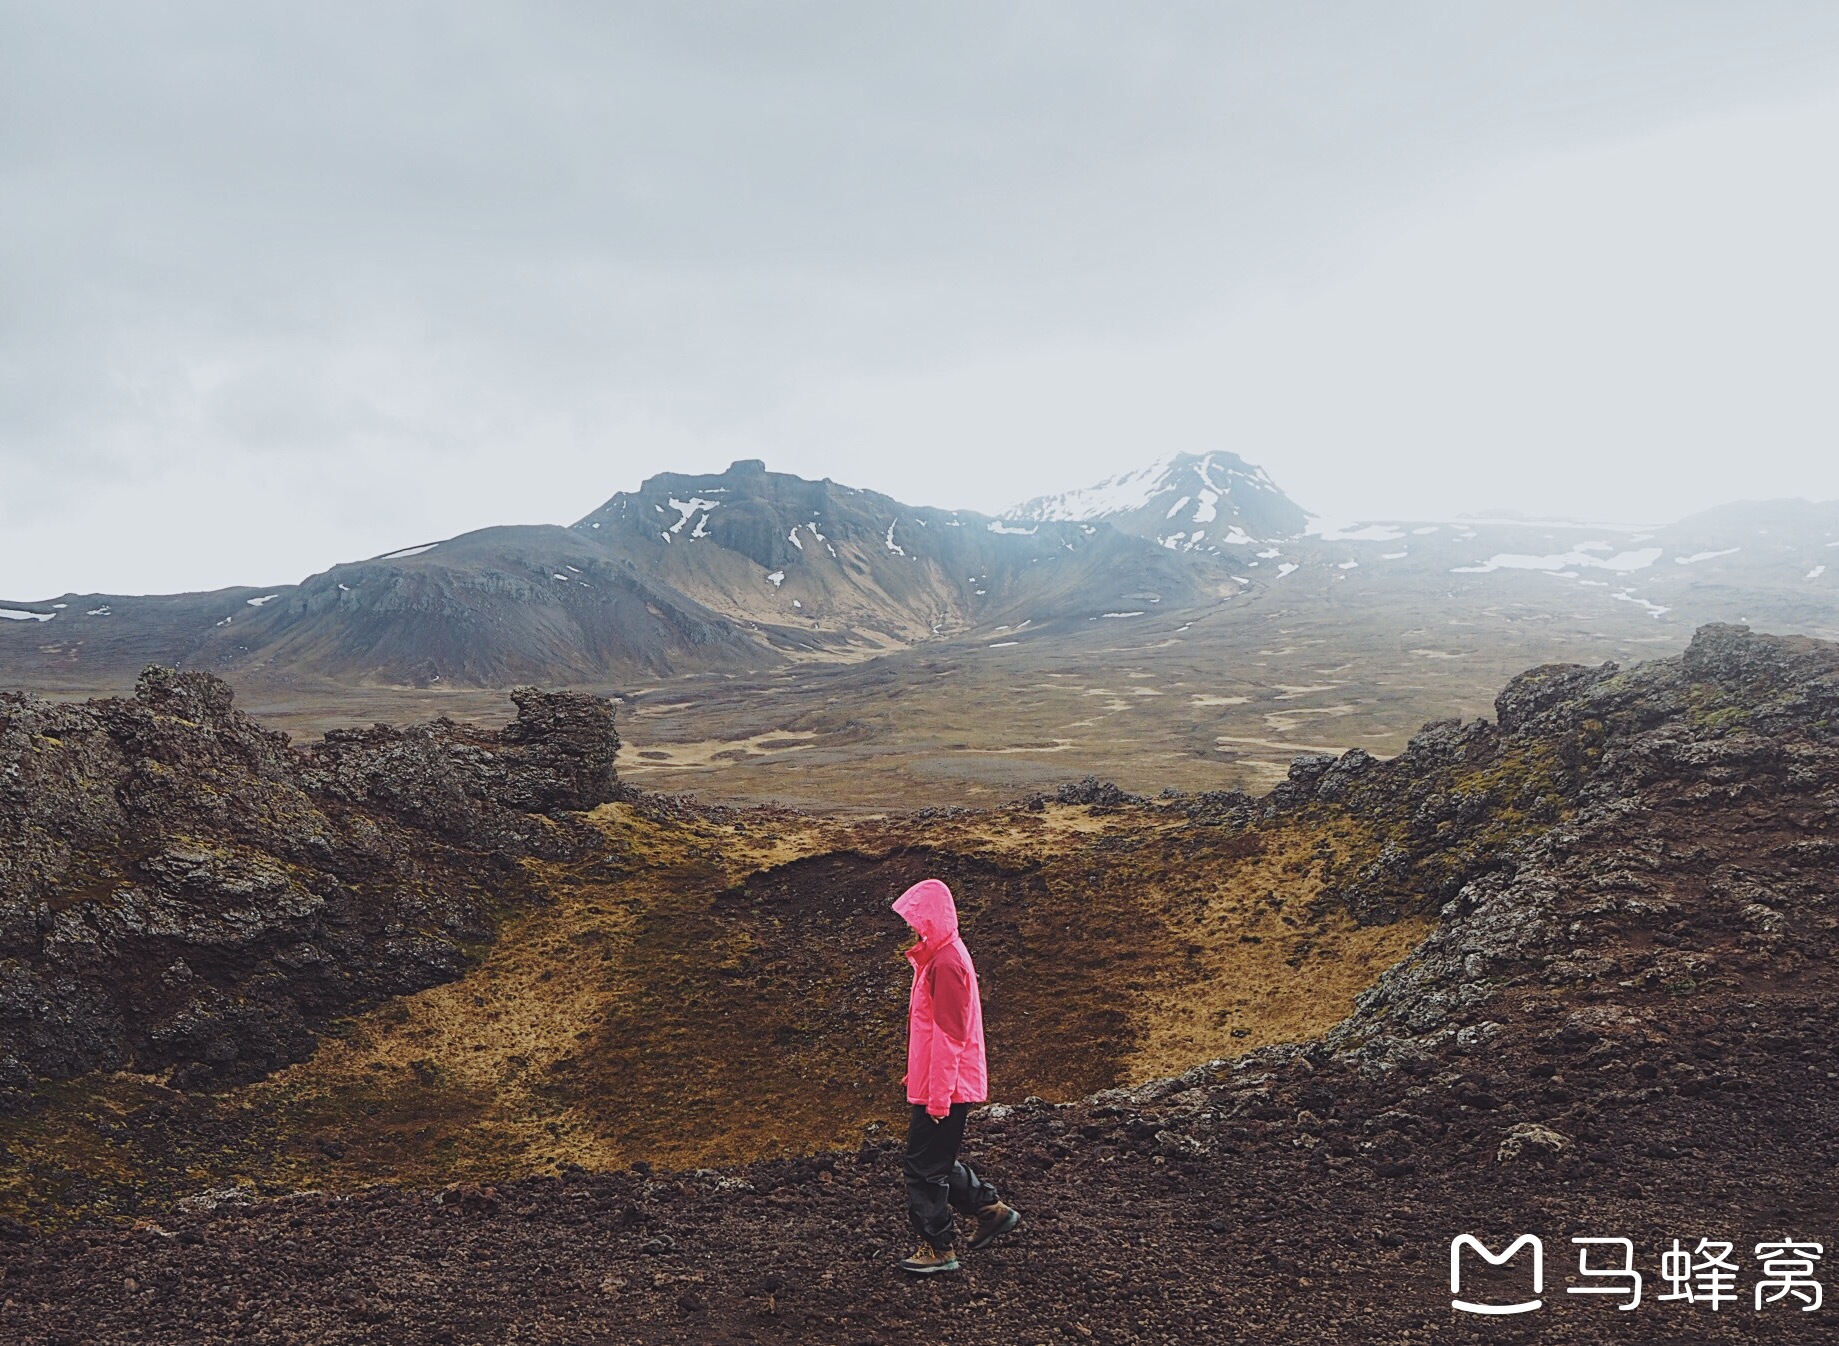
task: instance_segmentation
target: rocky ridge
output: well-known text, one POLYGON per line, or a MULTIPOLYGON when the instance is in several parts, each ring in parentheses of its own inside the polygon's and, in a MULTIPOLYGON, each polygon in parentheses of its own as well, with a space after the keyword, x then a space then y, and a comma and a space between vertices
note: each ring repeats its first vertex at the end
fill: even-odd
POLYGON ((131 698, 72 704, 0 695, 0 1099, 22 1100, 27 1085, 115 1067, 168 1072, 178 1087, 200 1087, 256 1077, 313 1051, 317 1029, 335 1015, 458 976, 505 906, 532 899, 519 867, 523 857, 565 854, 585 837, 564 815, 613 797, 616 740, 610 703, 584 696, 516 689, 517 717, 501 732, 443 723, 339 732, 305 752, 235 710, 228 685, 208 674, 150 667, 131 698))

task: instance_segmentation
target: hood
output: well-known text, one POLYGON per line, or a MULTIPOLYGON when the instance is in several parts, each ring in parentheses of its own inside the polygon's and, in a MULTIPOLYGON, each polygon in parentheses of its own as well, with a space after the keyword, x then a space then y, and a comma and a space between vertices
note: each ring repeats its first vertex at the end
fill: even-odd
POLYGON ((952 894, 944 881, 928 878, 910 887, 893 903, 893 910, 930 945, 940 945, 958 933, 958 919, 952 894))

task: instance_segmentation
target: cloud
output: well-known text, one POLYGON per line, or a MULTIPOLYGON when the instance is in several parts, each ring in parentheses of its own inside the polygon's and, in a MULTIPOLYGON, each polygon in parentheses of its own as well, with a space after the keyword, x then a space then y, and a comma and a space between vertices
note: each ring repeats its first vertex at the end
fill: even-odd
MULTIPOLYGON (((735 455, 947 503, 984 506, 1106 475, 1173 448, 1229 445, 1312 476, 1362 451, 1318 402, 1349 399, 1379 362, 1321 324, 1366 332, 1409 299, 1397 276, 1443 296, 1454 275, 1385 251, 1423 208, 1469 210, 1475 184, 1767 109, 1812 107, 1833 84, 1839 12, 1812 4, 1540 4, 1513 6, 958 4, 401 5, 109 4, 0 7, 0 276, 0 593, 181 587, 290 578, 336 560, 508 518, 570 520, 655 469, 719 467, 735 455), (1261 387, 1306 400, 1289 433, 1261 387), (1361 267, 1391 255, 1393 282, 1361 267)), ((1410 477, 1444 474, 1447 452, 1418 444, 1425 418, 1380 397, 1373 431, 1410 477)), ((1465 442, 1521 444, 1518 413, 1462 396, 1465 442)), ((1735 220, 1704 265, 1735 278, 1766 221, 1735 220)), ((1462 258, 1511 281, 1511 258, 1462 258)), ((1449 393, 1433 379, 1409 384, 1422 399, 1449 393)))

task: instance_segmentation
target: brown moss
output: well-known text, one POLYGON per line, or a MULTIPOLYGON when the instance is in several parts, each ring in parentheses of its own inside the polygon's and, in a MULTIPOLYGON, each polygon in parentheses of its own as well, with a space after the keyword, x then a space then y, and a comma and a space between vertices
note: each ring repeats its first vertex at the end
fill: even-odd
POLYGON ((1176 1073, 1199 1061, 1232 1056, 1270 1043, 1305 1040, 1320 1034, 1352 1010, 1354 997, 1426 935, 1434 922, 1421 917, 1361 927, 1346 910, 1325 899, 1324 875, 1369 852, 1370 843, 1362 830, 1343 824, 1334 827, 1292 826, 1247 835, 1209 864, 1192 869, 1190 880, 1171 892, 1168 913, 1171 936, 1181 941, 1185 957, 1156 980, 1141 1011, 1142 1043, 1128 1064, 1135 1080, 1176 1073))
POLYGON ((496 939, 462 978, 350 1018, 307 1061, 217 1098, 182 1097, 141 1081, 133 1107, 163 1107, 166 1120, 117 1145, 81 1140, 81 1130, 121 1084, 74 1082, 39 1111, 30 1180, 0 1172, 0 1203, 130 1210, 239 1177, 279 1187, 348 1187, 383 1178, 425 1184, 554 1170, 559 1164, 700 1166, 856 1143, 866 1125, 897 1122, 904 1112, 905 930, 888 908, 919 877, 940 876, 953 886, 982 981, 994 1098, 1071 1098, 1325 1028, 1425 927, 1420 921, 1362 930, 1321 902, 1324 875, 1373 853, 1375 836, 1341 817, 1262 832, 1190 825, 1179 811, 1151 806, 1014 810, 926 819, 753 816, 740 828, 703 819, 650 819, 626 804, 595 811, 606 849, 575 866, 530 862, 523 878, 545 901, 504 911, 496 939))

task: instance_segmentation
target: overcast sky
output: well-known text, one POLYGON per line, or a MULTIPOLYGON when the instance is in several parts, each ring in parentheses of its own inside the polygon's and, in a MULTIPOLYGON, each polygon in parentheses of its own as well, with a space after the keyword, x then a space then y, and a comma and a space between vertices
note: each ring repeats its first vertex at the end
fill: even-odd
POLYGON ((1448 514, 1497 508, 1657 522, 1731 499, 1839 493, 1839 4, 1753 0, 1266 3, 531 3, 0 3, 0 597, 288 582, 331 564, 499 522, 570 522, 657 470, 712 471, 741 456, 939 506, 985 509, 1091 482, 1174 451, 1228 448, 1262 464, 1303 507, 1333 517, 1448 514))

